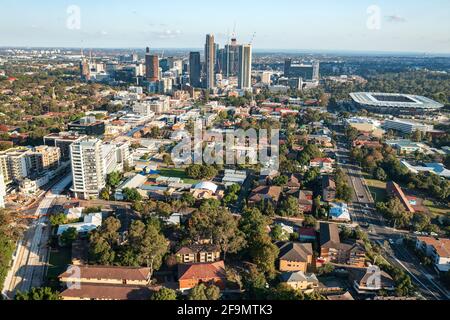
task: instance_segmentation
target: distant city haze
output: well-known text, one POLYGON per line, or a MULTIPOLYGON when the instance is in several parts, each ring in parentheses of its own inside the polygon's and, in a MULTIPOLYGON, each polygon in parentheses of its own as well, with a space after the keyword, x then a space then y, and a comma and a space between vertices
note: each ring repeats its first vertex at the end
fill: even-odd
POLYGON ((215 1, 197 0, 193 1, 133 0, 129 1, 107 0, 36 1, 32 0, 4 0, 1 5, 2 17, 0 21, 0 46, 102 48, 142 48, 149 45, 153 48, 200 48, 204 46, 205 34, 213 33, 217 42, 224 45, 234 33, 240 43, 250 43, 254 34, 253 45, 255 50, 268 50, 365 51, 450 53, 450 1, 446 0, 379 0, 351 0, 341 1, 327 0, 307 1, 301 0, 215 1))

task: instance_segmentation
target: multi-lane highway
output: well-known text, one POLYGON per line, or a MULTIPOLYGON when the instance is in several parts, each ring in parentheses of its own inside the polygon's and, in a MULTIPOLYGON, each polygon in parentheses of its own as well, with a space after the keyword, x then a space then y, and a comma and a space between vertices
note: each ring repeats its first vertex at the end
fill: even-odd
POLYGON ((59 181, 51 190, 47 192, 44 198, 35 212, 36 220, 25 233, 23 238, 18 243, 13 259, 12 267, 9 272, 5 280, 2 294, 4 297, 12 299, 17 291, 27 292, 33 287, 38 287, 42 285, 44 279, 48 256, 48 249, 47 245, 50 233, 50 229, 47 215, 54 201, 65 189, 72 181, 72 175, 70 174, 59 181))
POLYGON ((353 191, 351 208, 351 215, 354 222, 368 229, 369 239, 380 244, 384 249, 384 255, 390 263, 405 270, 411 277, 417 287, 420 294, 427 299, 442 300, 446 300, 450 299, 450 295, 439 282, 435 275, 430 273, 420 262, 415 255, 410 252, 405 246, 403 241, 404 237, 407 232, 390 228, 388 223, 384 218, 375 208, 374 200, 368 188, 359 166, 354 164, 349 157, 350 153, 345 142, 339 142, 337 148, 337 162, 342 169, 347 173, 350 185, 353 191))

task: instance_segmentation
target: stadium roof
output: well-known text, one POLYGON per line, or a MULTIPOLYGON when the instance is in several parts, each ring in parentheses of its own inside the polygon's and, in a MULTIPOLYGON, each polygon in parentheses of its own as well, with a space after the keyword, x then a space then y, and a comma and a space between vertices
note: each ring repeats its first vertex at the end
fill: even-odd
POLYGON ((426 97, 414 95, 394 93, 380 93, 360 92, 355 93, 351 93, 350 95, 355 102, 359 104, 368 106, 377 107, 407 108, 428 109, 439 109, 444 107, 444 105, 426 97))

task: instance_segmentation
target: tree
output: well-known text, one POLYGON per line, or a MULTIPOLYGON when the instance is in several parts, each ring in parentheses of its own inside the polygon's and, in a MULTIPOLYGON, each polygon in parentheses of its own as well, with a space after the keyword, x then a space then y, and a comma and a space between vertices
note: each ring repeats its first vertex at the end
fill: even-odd
POLYGON ((110 187, 106 187, 102 189, 100 193, 100 198, 103 200, 109 201, 110 199, 110 192, 111 192, 109 188, 110 187))
POLYGON ((334 267, 332 264, 327 263, 327 264, 322 265, 319 269, 318 267, 318 272, 317 272, 319 276, 324 275, 325 275, 329 274, 333 272, 335 268, 334 267))
MULTIPOLYGON (((201 239, 211 239, 214 243, 220 247, 224 255, 223 259, 226 260, 227 253, 237 253, 245 244, 244 234, 239 230, 237 221, 229 211, 224 208, 213 206, 201 206, 199 211, 195 212, 191 217, 188 230, 191 239, 196 239, 197 241, 201 239)), ((206 202, 205 205, 210 203, 206 202)))
POLYGON ((209 165, 203 165, 193 164, 186 168, 185 172, 187 176, 193 179, 206 179, 208 180, 214 178, 218 173, 217 169, 213 166, 209 165))
POLYGON ((243 286, 244 284, 246 298, 249 299, 262 300, 266 298, 266 291, 267 281, 265 277, 264 273, 260 272, 255 266, 250 266, 248 272, 244 273, 243 280, 243 286))
POLYGON ((117 171, 115 171, 107 175, 107 185, 114 188, 118 186, 120 183, 123 177, 121 173, 117 171))
POLYGON ((10 268, 10 262, 14 251, 16 246, 16 242, 21 236, 22 230, 19 226, 15 224, 14 212, 11 212, 0 208, 0 283, 3 283, 6 276, 10 268))
POLYGON ((349 187, 348 182, 347 176, 341 168, 336 169, 336 197, 348 203, 351 202, 352 194, 352 189, 349 187))
POLYGON ((56 227, 60 225, 68 223, 67 222, 67 218, 65 214, 63 213, 58 213, 60 214, 55 214, 50 216, 49 219, 50 223, 52 227, 56 227))
POLYGON ((240 221, 239 227, 245 236, 247 243, 247 252, 253 263, 257 266, 259 271, 264 272, 268 277, 273 278, 276 272, 275 267, 275 263, 279 253, 278 247, 273 244, 267 231, 268 221, 257 208, 253 208, 245 210, 240 221))
POLYGON ((131 202, 138 201, 142 201, 142 197, 141 195, 136 189, 124 188, 123 190, 123 194, 126 200, 131 202))
POLYGON ((186 193, 183 193, 181 200, 185 206, 190 207, 191 207, 195 204, 196 200, 194 196, 190 193, 188 192, 184 192, 186 193))
POLYGON ((160 201, 158 203, 157 201, 156 213, 160 216, 165 217, 169 217, 173 212, 172 207, 170 204, 160 201))
POLYGON ((291 217, 297 217, 301 215, 297 198, 292 196, 287 197, 289 198, 283 200, 281 203, 280 209, 280 213, 282 216, 291 217))
POLYGON ((220 290, 217 286, 212 285, 208 287, 204 284, 202 283, 192 288, 188 296, 188 300, 200 301, 201 300, 219 300, 220 296, 220 290))
POLYGON ((70 246, 78 237, 78 232, 76 228, 69 228, 63 232, 60 237, 60 243, 64 246, 70 246))
POLYGON ((166 254, 169 248, 169 243, 165 237, 160 233, 160 229, 153 223, 149 223, 145 224, 141 221, 133 221, 130 227, 129 236, 129 246, 135 253, 139 265, 145 265, 151 269, 150 275, 154 270, 158 270, 162 264, 164 255, 166 254))
POLYGON ((28 292, 17 292, 15 296, 15 300, 61 300, 61 298, 59 292, 55 291, 48 287, 41 287, 39 288, 33 288, 28 292))
POLYGON ((173 164, 172 157, 168 154, 164 154, 163 157, 163 161, 166 166, 174 165, 173 164))
POLYGON ((379 167, 380 168, 377 168, 374 175, 375 179, 382 181, 386 181, 387 179, 387 175, 383 168, 379 167))
POLYGON ((114 262, 115 256, 115 252, 107 241, 98 233, 95 232, 90 235, 90 242, 89 253, 90 261, 96 264, 103 265, 110 265, 114 262))
POLYGON ((114 262, 116 255, 114 248, 118 245, 119 235, 118 231, 121 227, 121 224, 119 220, 113 217, 108 217, 103 223, 99 230, 96 230, 90 233, 89 240, 89 252, 90 260, 96 263, 104 265, 110 265, 114 262))
POLYGON ((151 300, 157 301, 172 300, 177 300, 177 294, 175 290, 168 288, 163 288, 151 295, 151 300))
POLYGON ((429 216, 425 214, 420 212, 416 212, 413 216, 412 223, 413 228, 415 231, 419 231, 421 232, 425 230, 428 230, 431 224, 431 220, 429 216))
POLYGON ((383 213, 386 218, 392 221, 395 228, 403 228, 408 227, 412 217, 410 213, 406 211, 404 206, 398 198, 392 198, 386 203, 377 203, 377 209, 382 213, 383 213))
POLYGON ((281 176, 276 177, 272 180, 272 184, 276 186, 285 186, 288 182, 288 177, 284 175, 279 175, 281 176))
POLYGON ((315 227, 317 223, 317 220, 311 215, 306 215, 303 222, 303 226, 308 227, 315 227))
POLYGON ((274 241, 286 241, 287 239, 287 237, 283 230, 281 226, 277 224, 273 226, 271 232, 271 236, 274 241))

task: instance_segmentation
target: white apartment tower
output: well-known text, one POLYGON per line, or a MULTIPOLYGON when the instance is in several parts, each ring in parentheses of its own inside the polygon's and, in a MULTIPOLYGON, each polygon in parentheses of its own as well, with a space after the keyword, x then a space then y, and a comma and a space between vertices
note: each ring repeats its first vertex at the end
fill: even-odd
POLYGON ((104 166, 105 162, 103 158, 103 144, 101 140, 97 139, 91 139, 87 138, 74 143, 70 146, 71 152, 71 161, 73 180, 72 190, 77 198, 86 199, 94 198, 98 197, 99 193, 106 185, 106 171, 104 166))

